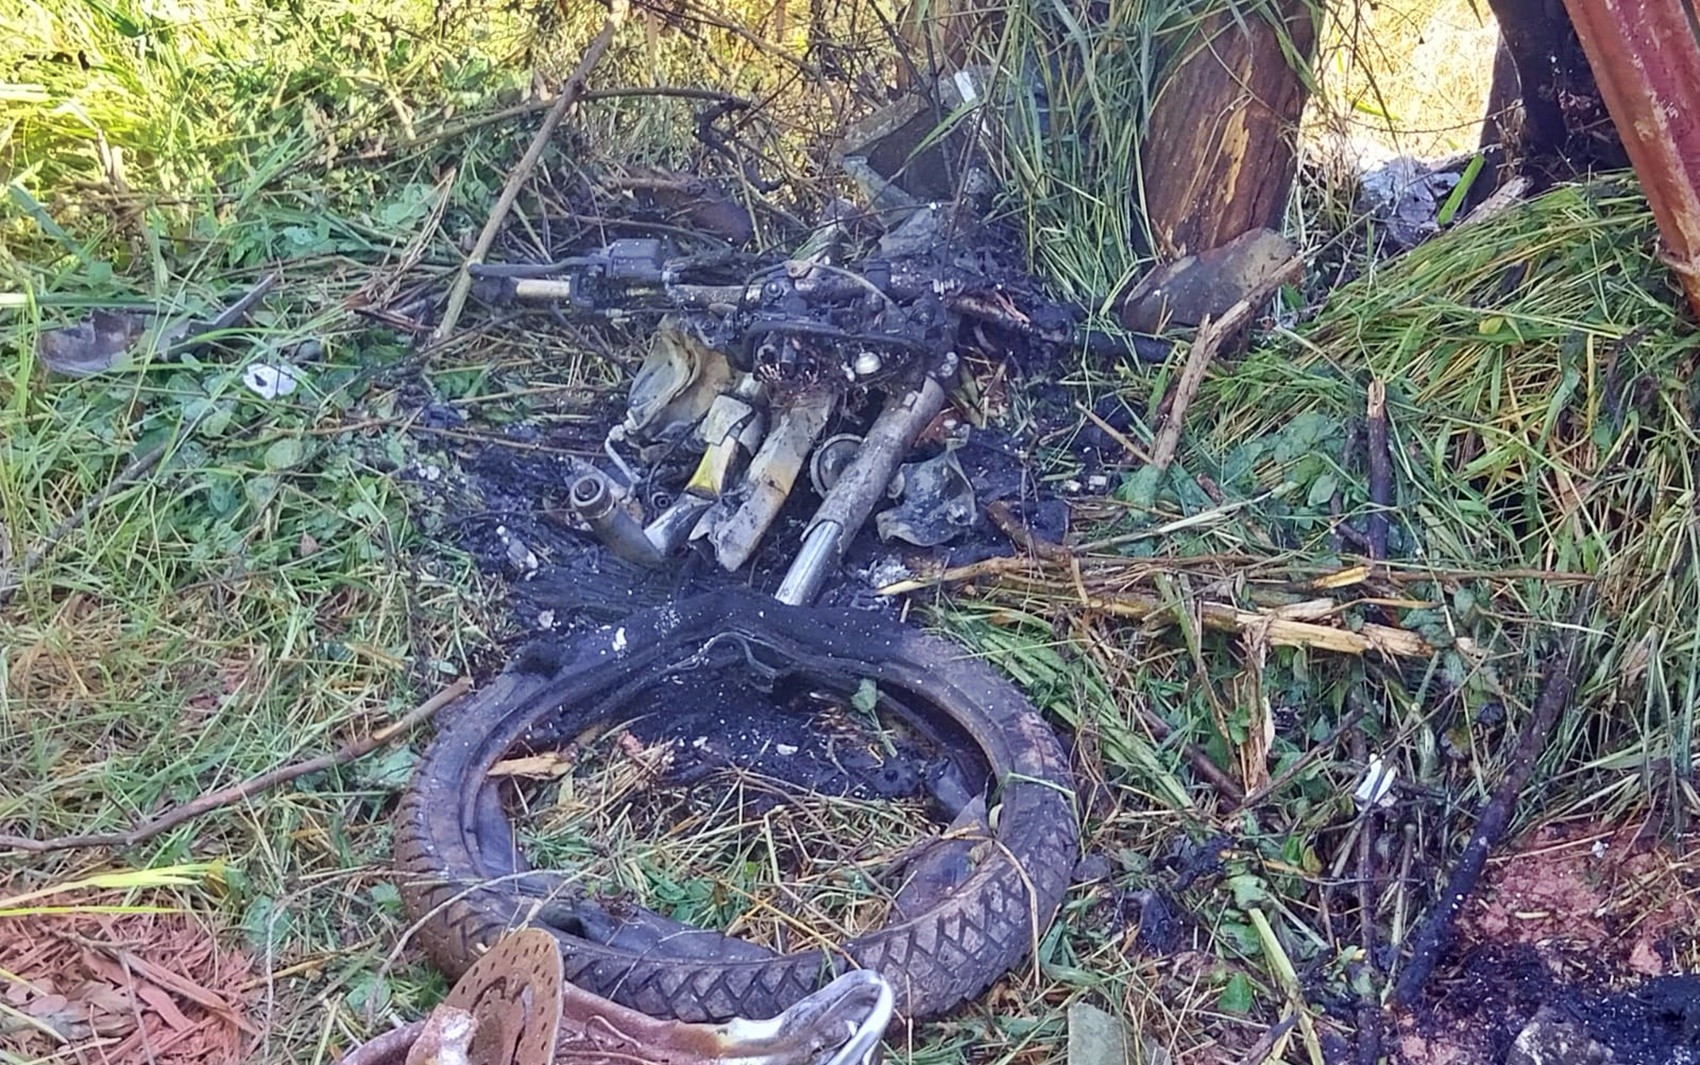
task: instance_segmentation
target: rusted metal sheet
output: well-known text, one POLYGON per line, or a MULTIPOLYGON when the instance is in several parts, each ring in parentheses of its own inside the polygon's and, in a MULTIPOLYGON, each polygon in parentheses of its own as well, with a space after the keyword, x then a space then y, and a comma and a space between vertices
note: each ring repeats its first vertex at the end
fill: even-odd
POLYGON ((1564 0, 1594 73, 1596 81, 1648 198, 1666 247, 1666 260, 1679 277, 1694 313, 1700 317, 1700 31, 1685 0, 1564 0))

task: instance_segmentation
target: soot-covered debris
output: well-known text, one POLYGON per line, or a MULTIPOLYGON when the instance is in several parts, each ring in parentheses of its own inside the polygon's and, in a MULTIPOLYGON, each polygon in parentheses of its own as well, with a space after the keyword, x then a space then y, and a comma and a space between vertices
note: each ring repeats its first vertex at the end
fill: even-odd
MULTIPOLYGON (((412 470, 411 476, 436 511, 443 537, 473 557, 482 571, 505 579, 512 612, 524 639, 547 633, 566 634, 585 626, 607 623, 682 596, 735 585, 770 592, 777 588, 820 498, 803 478, 745 571, 724 573, 704 551, 690 547, 667 567, 648 567, 621 560, 576 523, 567 504, 567 489, 582 461, 565 453, 594 454, 584 443, 582 427, 567 437, 513 429, 459 449, 452 469, 439 464, 412 470)), ((894 611, 897 601, 877 595, 877 589, 929 566, 954 566, 1014 553, 1016 547, 985 518, 984 506, 1001 500, 1014 504, 1024 523, 1040 538, 1059 543, 1069 530, 1069 504, 1039 483, 1032 470, 1033 446, 997 429, 970 430, 958 425, 953 431, 960 443, 951 453, 972 489, 977 510, 954 538, 931 549, 881 539, 872 520, 853 543, 836 578, 823 590, 820 605, 894 611)), ((827 436, 850 424, 848 415, 828 427, 827 436)), ((940 454, 943 448, 936 442, 918 452, 940 454)))

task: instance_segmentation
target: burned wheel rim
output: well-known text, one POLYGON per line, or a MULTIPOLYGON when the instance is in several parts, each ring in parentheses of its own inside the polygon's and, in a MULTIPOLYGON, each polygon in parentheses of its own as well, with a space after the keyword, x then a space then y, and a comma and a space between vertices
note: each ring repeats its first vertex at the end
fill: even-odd
POLYGON ((879 617, 853 612, 787 607, 757 595, 716 593, 640 614, 512 667, 456 708, 427 750, 399 812, 397 855, 401 892, 422 944, 436 964, 455 976, 507 929, 529 924, 549 929, 561 945, 568 979, 582 988, 655 1016, 698 1021, 773 1017, 846 968, 873 968, 893 983, 901 1015, 931 1017, 981 993, 1034 948, 1058 909, 1077 855, 1078 833, 1067 761, 1054 735, 1014 686, 949 642, 879 617), (487 771, 534 725, 551 715, 573 729, 600 724, 657 676, 687 668, 712 648, 739 643, 803 675, 850 684, 864 677, 952 721, 990 767, 996 811, 994 845, 965 881, 927 909, 832 946, 745 959, 670 957, 589 940, 551 917, 546 901, 564 890, 559 877, 517 865, 513 835, 487 771))

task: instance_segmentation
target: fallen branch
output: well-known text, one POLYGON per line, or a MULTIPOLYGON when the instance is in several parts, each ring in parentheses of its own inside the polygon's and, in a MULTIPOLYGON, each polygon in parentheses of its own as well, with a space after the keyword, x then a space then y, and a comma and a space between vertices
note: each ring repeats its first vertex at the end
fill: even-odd
POLYGON ((1068 559, 1072 554, 1066 547, 1038 536, 1024 523, 1007 501, 997 500, 986 505, 987 517, 1020 549, 1029 555, 1048 560, 1068 559))
MULTIPOLYGON (((1204 629, 1238 635, 1257 630, 1273 645, 1312 648, 1336 653, 1363 655, 1372 652, 1395 658, 1429 658, 1441 650, 1415 632, 1395 626, 1366 622, 1354 629, 1308 620, 1338 614, 1342 607, 1332 599, 1320 598, 1251 610, 1226 603, 1202 602, 1188 604, 1204 629)), ((1055 593, 1055 582, 1023 572, 1034 562, 1026 556, 987 559, 934 577, 897 582, 877 589, 880 596, 897 596, 941 584, 967 582, 983 578, 995 579, 989 589, 1020 593, 1055 593)), ((1140 621, 1173 622, 1175 607, 1171 602, 1129 591, 1090 595, 1077 582, 1075 594, 1062 602, 1072 607, 1140 621)), ((1473 640, 1458 636, 1451 645, 1466 654, 1475 652, 1473 640)))
POLYGON ((77 848, 98 847, 124 848, 136 845, 197 817, 304 776, 349 763, 366 755, 432 717, 435 713, 471 690, 471 680, 462 677, 393 723, 346 745, 333 753, 269 771, 227 788, 202 796, 123 832, 106 834, 60 837, 43 840, 12 836, 0 836, 0 848, 35 853, 77 848))
POLYGON ((1385 383, 1378 379, 1370 383, 1367 402, 1368 488, 1372 507, 1367 520, 1367 538, 1370 557, 1377 563, 1386 559, 1389 527, 1388 515, 1393 502, 1393 470, 1389 442, 1385 383))
POLYGON ((1556 586, 1589 585, 1598 579, 1589 573, 1532 568, 1470 569, 1424 566, 1418 563, 1394 562, 1373 569, 1365 564, 1342 568, 1307 565, 1285 557, 1229 553, 1137 559, 1105 552, 1103 548, 1133 540, 1153 538, 1149 532, 1115 537, 1068 547, 1068 557, 1055 561, 1023 556, 996 557, 889 584, 877 590, 880 595, 893 596, 951 584, 975 582, 985 578, 1019 577, 1036 570, 1044 573, 1060 567, 1077 565, 1092 572, 1092 580, 1117 582, 1127 571, 1206 572, 1215 577, 1226 577, 1229 569, 1242 571, 1261 567, 1278 568, 1296 590, 1331 592, 1376 580, 1397 586, 1453 581, 1537 581, 1556 586))
MULTIPOLYGON (((1391 626, 1367 623, 1356 631, 1285 616, 1310 604, 1264 611, 1245 610, 1229 604, 1207 602, 1192 604, 1203 628, 1237 634, 1260 629, 1272 645, 1303 647, 1356 655, 1377 652, 1392 657, 1428 658, 1438 650, 1415 632, 1391 626)), ((1173 613, 1173 605, 1162 600, 1130 593, 1085 597, 1078 600, 1081 607, 1135 620, 1160 619, 1173 613)), ((1336 605, 1330 601, 1317 601, 1331 609, 1336 605)), ((1456 643, 1467 648, 1467 641, 1460 639, 1456 643)))
POLYGON ((585 79, 607 50, 614 34, 623 22, 628 9, 628 0, 611 0, 609 11, 601 31, 592 42, 549 110, 526 152, 510 175, 489 218, 457 275, 449 294, 443 318, 431 335, 428 346, 434 346, 451 335, 464 309, 473 281, 471 267, 484 261, 505 219, 569 109, 583 95, 585 79))
MULTIPOLYGON (((1562 712, 1567 705, 1575 682, 1577 627, 1568 628, 1561 651, 1548 664, 1534 715, 1519 736, 1507 774, 1484 807, 1475 830, 1436 903, 1416 931, 1410 959, 1397 981, 1392 1001, 1395 1007, 1408 1008, 1413 1004, 1451 938, 1453 923, 1483 872, 1489 852, 1503 837, 1519 799, 1562 712)), ((1578 618, 1592 597, 1585 593, 1578 608, 1578 618)))
POLYGON ((1247 296, 1234 304, 1217 319, 1206 318, 1200 325, 1189 351, 1188 358, 1151 452, 1151 465, 1160 473, 1168 469, 1177 450, 1185 414, 1212 360, 1224 343, 1246 325, 1257 311, 1278 289, 1303 268, 1303 258, 1295 256, 1277 268, 1247 296))

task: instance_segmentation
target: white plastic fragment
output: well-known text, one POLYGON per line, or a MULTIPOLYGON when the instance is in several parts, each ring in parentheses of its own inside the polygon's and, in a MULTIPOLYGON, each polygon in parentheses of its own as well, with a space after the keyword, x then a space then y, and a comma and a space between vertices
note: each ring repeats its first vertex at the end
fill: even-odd
POLYGON ((505 525, 498 525, 496 532, 504 546, 506 557, 510 565, 520 572, 523 579, 531 579, 540 568, 541 563, 533 551, 521 540, 512 535, 505 525))
POLYGON ((1392 793, 1397 774, 1396 769, 1383 761, 1379 755, 1372 754, 1364 774, 1360 779, 1353 793, 1353 799, 1360 810, 1367 810, 1373 806, 1385 808, 1391 807, 1396 801, 1392 793))
POLYGON ((978 102, 980 97, 973 72, 967 69, 959 69, 951 76, 956 88, 964 103, 972 105, 978 102))
POLYGON ((295 368, 285 363, 272 364, 257 362, 249 365, 244 371, 242 379, 244 384, 259 397, 268 401, 291 395, 301 383, 300 374, 295 368))

